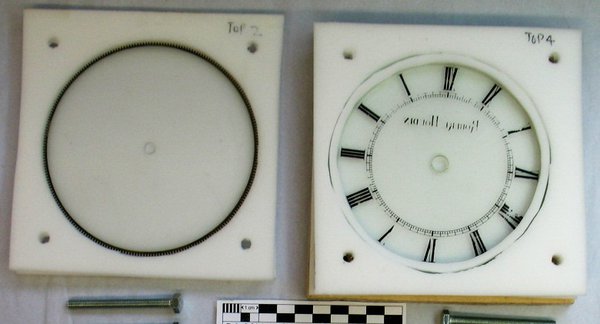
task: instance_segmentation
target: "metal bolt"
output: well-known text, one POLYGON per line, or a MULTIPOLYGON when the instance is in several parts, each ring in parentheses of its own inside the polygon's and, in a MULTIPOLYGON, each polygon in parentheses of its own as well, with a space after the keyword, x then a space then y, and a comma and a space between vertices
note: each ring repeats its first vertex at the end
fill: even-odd
POLYGON ((176 313, 180 313, 183 306, 183 302, 180 293, 176 293, 171 296, 167 297, 125 298, 72 298, 68 300, 67 307, 71 309, 103 308, 171 308, 176 313))
POLYGON ((452 313, 444 309, 442 319, 442 324, 556 324, 555 320, 536 318, 530 318, 511 316, 493 316, 473 314, 452 313))

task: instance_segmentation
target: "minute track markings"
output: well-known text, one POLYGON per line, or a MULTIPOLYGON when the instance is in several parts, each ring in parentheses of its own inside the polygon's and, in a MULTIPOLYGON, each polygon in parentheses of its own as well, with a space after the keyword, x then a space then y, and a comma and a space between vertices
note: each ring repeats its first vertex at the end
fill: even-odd
MULTIPOLYGON (((481 216, 468 224, 460 227, 446 230, 433 230, 421 227, 411 223, 396 213, 394 209, 389 206, 382 195, 372 188, 377 188, 373 167, 373 156, 374 148, 382 130, 389 126, 389 122, 397 112, 409 105, 425 100, 440 98, 460 102, 478 109, 480 105, 479 101, 472 98, 453 91, 438 90, 438 91, 425 92, 413 95, 414 101, 406 100, 381 117, 381 122, 376 125, 367 146, 365 150, 365 158, 367 177, 369 180, 369 188, 371 188, 372 197, 387 215, 398 224, 412 232, 425 236, 430 236, 436 238, 441 238, 457 236, 466 234, 481 226, 496 215, 502 204, 510 187, 510 180, 513 178, 512 173, 512 154, 506 136, 502 136, 507 152, 508 165, 506 170, 507 174, 504 187, 500 196, 495 200, 500 202, 489 209, 481 216)), ((492 124, 500 134, 504 133, 498 120, 492 112, 488 111, 481 112, 492 124)), ((397 73, 394 78, 398 77, 397 73)))

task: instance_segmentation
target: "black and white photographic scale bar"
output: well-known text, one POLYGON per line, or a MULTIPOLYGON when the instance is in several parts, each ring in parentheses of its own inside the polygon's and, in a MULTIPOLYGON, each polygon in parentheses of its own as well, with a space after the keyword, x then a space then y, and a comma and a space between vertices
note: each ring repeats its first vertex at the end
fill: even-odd
POLYGON ((315 301, 262 300, 219 300, 217 304, 217 324, 236 324, 251 323, 255 324, 270 323, 297 323, 301 324, 324 323, 334 323, 347 324, 354 323, 377 324, 406 324, 406 304, 388 303, 319 302, 315 301))

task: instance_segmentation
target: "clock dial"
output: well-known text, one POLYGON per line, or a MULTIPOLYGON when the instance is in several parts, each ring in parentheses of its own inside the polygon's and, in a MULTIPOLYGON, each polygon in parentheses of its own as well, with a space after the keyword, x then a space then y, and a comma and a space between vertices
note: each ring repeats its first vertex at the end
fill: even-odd
POLYGON ((397 62, 372 75, 352 95, 339 119, 333 134, 330 150, 330 174, 334 188, 343 198, 344 210, 349 221, 363 238, 399 260, 423 271, 441 272, 462 270, 488 262, 522 235, 540 208, 547 180, 548 146, 542 124, 527 96, 506 76, 482 63, 465 57, 445 55, 428 55, 397 62))

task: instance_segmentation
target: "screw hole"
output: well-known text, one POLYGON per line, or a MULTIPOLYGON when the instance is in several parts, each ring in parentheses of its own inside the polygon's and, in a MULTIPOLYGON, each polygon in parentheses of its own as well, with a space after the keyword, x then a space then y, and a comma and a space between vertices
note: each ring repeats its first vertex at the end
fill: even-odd
POLYGON ((348 60, 352 60, 354 57, 354 53, 350 50, 345 50, 343 53, 343 55, 344 59, 348 60))
POLYGON ((558 266, 562 264, 563 262, 563 257, 559 255, 553 255, 551 259, 551 261, 554 265, 558 266))
POLYGON ((40 234, 38 238, 40 243, 42 244, 46 244, 49 243, 50 239, 50 235, 48 233, 44 232, 40 234))
POLYGON ((555 52, 551 54, 548 59, 550 63, 557 64, 559 62, 560 58, 558 53, 555 52))
POLYGON ((247 49, 250 53, 254 54, 258 49, 258 46, 256 42, 252 42, 248 45, 247 49))
POLYGON ((348 263, 352 262, 354 260, 354 256, 352 252, 346 252, 343 257, 343 260, 348 263))
POLYGON ((59 45, 59 43, 57 39, 55 38, 51 38, 48 42, 48 46, 53 49, 58 47, 59 45))
POLYGON ((243 239, 241 242, 241 248, 244 250, 250 249, 252 244, 252 243, 250 239, 243 239))

